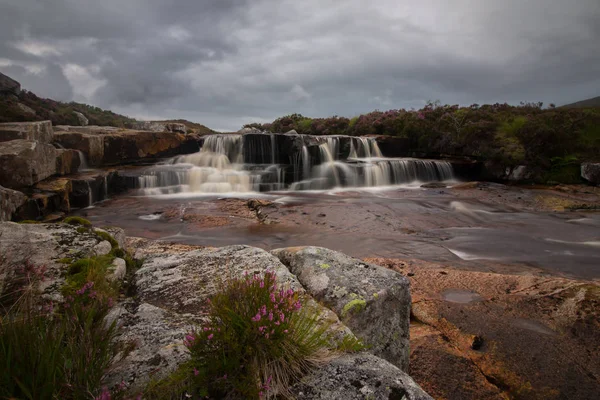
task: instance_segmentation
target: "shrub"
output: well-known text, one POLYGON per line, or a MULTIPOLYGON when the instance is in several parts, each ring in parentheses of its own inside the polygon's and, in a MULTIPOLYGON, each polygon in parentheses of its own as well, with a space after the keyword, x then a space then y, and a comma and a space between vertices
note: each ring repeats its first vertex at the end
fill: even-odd
POLYGON ((187 335, 184 343, 190 350, 191 360, 165 381, 152 383, 149 393, 156 393, 159 387, 164 397, 165 387, 170 385, 177 390, 185 389, 191 395, 208 395, 215 398, 231 397, 252 398, 278 396, 289 397, 288 387, 296 380, 313 368, 329 360, 340 348, 349 349, 355 348, 346 337, 338 344, 329 333, 331 322, 321 322, 319 311, 305 301, 299 293, 287 287, 277 287, 274 272, 266 272, 264 276, 256 275, 232 280, 217 294, 209 300, 207 322, 187 335))
POLYGON ((91 399, 100 392, 101 380, 113 357, 112 341, 115 333, 115 325, 105 326, 104 319, 112 303, 111 299, 102 296, 94 290, 94 282, 88 282, 63 304, 55 308, 52 303, 42 304, 36 289, 42 274, 39 269, 27 264, 21 273, 19 278, 24 285, 18 291, 18 299, 12 306, 2 313, 0 320, 0 398, 39 399, 91 399))

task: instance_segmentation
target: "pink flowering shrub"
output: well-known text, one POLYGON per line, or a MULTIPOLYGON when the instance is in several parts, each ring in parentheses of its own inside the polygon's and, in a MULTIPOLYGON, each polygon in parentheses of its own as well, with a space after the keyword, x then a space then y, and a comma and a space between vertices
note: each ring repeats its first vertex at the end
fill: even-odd
POLYGON ((112 305, 112 300, 97 292, 93 282, 87 282, 71 296, 67 296, 64 303, 55 303, 43 299, 37 289, 39 283, 44 279, 45 269, 27 263, 18 273, 14 280, 17 284, 10 285, 18 291, 0 295, 0 320, 0 398, 39 399, 78 399, 91 398, 100 393, 101 380, 113 357, 113 339, 115 332, 115 325, 106 326, 104 319, 112 305))
POLYGON ((263 275, 247 275, 243 278, 230 281, 222 290, 208 301, 208 318, 205 324, 186 335, 184 343, 191 352, 191 361, 188 371, 194 394, 218 398, 230 396, 246 398, 263 398, 289 395, 287 389, 292 382, 331 356, 332 339, 327 333, 329 325, 319 322, 319 312, 305 303, 300 293, 288 287, 277 285, 274 272, 267 272, 263 275))

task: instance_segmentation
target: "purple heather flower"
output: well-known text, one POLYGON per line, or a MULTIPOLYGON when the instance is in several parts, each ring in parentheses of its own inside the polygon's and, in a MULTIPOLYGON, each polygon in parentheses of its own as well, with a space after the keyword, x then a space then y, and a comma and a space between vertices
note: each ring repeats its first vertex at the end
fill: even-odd
POLYGON ((261 317, 260 313, 257 313, 256 316, 251 319, 253 322, 257 322, 260 321, 261 317))
POLYGON ((214 336, 215 335, 211 333, 211 334, 207 336, 208 340, 211 340, 214 336))
POLYGON ((198 371, 195 367, 193 370, 194 376, 198 376, 199 374, 199 369, 198 371))

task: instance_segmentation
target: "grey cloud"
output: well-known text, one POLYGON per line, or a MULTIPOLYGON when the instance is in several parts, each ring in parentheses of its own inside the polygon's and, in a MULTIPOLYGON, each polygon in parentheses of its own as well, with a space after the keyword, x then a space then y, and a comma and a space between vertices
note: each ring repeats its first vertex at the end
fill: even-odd
POLYGON ((0 67, 40 95, 63 99, 74 98, 135 116, 163 118, 172 117, 192 119, 218 129, 237 129, 245 122, 269 120, 287 113, 297 112, 313 116, 341 115, 350 116, 376 109, 421 107, 428 98, 450 103, 541 101, 563 103, 598 95, 600 88, 600 53, 596 50, 600 37, 600 4, 595 0, 579 0, 573 4, 557 0, 506 0, 502 2, 476 0, 400 2, 393 0, 302 1, 242 0, 130 0, 105 0, 101 2, 74 0, 0 0, 0 67), (34 73, 43 65, 44 73, 34 73))

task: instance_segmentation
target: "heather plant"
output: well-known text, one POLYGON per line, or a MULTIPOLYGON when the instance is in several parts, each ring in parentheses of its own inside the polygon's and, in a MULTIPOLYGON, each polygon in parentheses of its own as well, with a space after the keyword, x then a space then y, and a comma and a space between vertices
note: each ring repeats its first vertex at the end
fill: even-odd
MULTIPOLYGON (((209 396, 213 398, 267 398, 275 396, 289 397, 288 388, 305 373, 329 360, 341 349, 357 349, 359 345, 356 339, 345 338, 337 343, 329 332, 331 322, 324 322, 316 306, 311 306, 298 291, 277 285, 274 272, 267 272, 263 275, 246 275, 240 279, 233 279, 208 301, 206 323, 186 335, 184 343, 190 351, 191 361, 169 378, 178 390, 185 390, 190 395, 209 396)), ((155 397, 158 388, 164 388, 164 383, 151 385, 155 397)))
POLYGON ((2 295, 3 307, 0 313, 0 398, 17 399, 93 399, 100 393, 101 379, 113 357, 112 339, 115 333, 115 325, 105 325, 104 318, 112 305, 112 300, 103 296, 95 290, 94 282, 87 282, 61 304, 43 300, 38 291, 38 285, 44 278, 44 268, 27 263, 19 272, 9 287, 12 291, 7 295, 2 295))

